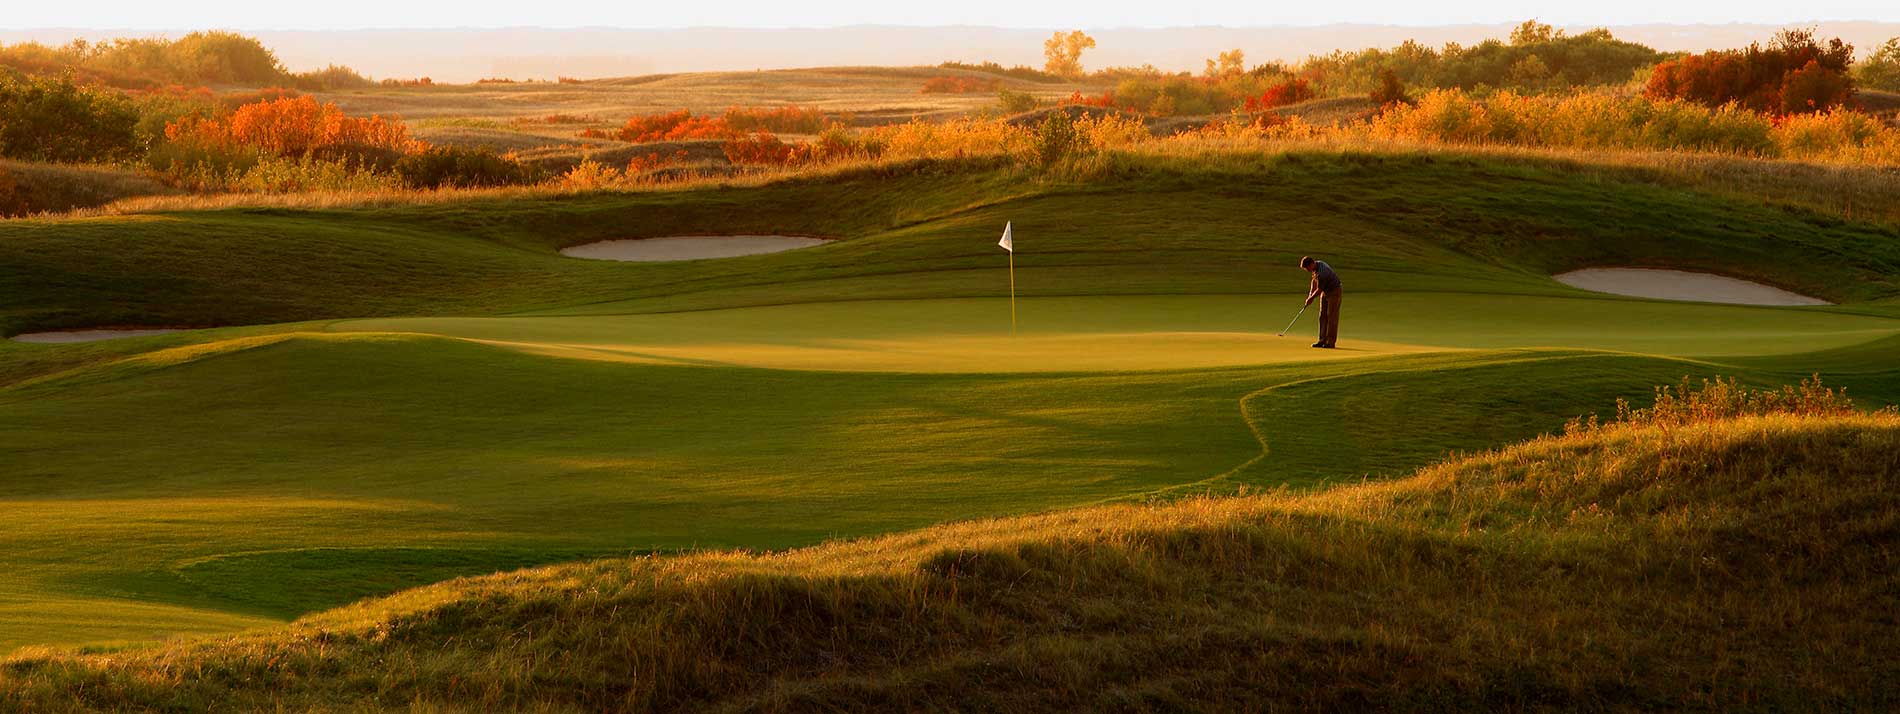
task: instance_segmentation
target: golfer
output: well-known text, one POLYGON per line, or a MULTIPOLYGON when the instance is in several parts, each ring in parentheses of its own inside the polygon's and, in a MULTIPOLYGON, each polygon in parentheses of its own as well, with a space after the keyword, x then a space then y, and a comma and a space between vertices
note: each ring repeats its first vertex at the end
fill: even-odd
POLYGON ((1325 262, 1307 256, 1301 258, 1300 265, 1312 275, 1308 294, 1304 306, 1310 306, 1316 298, 1320 300, 1319 339, 1312 347, 1330 349, 1336 347, 1339 320, 1342 298, 1342 283, 1336 272, 1325 262))

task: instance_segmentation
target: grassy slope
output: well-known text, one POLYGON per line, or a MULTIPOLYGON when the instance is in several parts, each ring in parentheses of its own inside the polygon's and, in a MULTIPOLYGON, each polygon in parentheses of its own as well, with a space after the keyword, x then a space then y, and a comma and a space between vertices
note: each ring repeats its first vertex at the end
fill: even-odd
POLYGON ((1757 417, 1672 428, 1630 427, 1539 441, 1434 467, 1397 481, 1308 492, 1076 510, 1026 518, 973 522, 771 555, 729 553, 603 561, 457 581, 310 617, 287 629, 124 654, 18 656, 0 669, 0 702, 44 711, 222 707, 372 710, 749 711, 977 708, 990 711, 1248 709, 1882 709, 1895 705, 1895 605, 1900 421, 1893 416, 1757 417))
POLYGON ((1021 288, 1028 295, 1281 292, 1297 255, 1319 252, 1352 269, 1354 290, 1447 290, 1577 295, 1541 276, 1581 265, 1625 263, 1716 269, 1841 301, 1863 301, 1900 295, 1900 230, 1838 221, 1652 185, 1598 180, 1528 163, 1362 154, 1294 154, 1208 162, 1125 156, 1088 184, 1051 183, 1008 170, 956 164, 899 167, 781 183, 762 188, 505 200, 345 211, 241 210, 0 225, 0 330, 11 332, 88 324, 227 325, 343 317, 490 313, 627 301, 610 309, 631 312, 878 297, 994 296, 1001 275, 990 235, 1007 219, 1019 228, 1021 288), (606 238, 718 232, 781 232, 850 238, 847 242, 807 252, 697 264, 606 264, 562 259, 555 248, 606 238))
POLYGON ((1664 262, 1757 276, 1845 300, 1892 295, 1893 231, 1638 184, 1596 181, 1533 164, 1321 154, 1243 159, 1190 169, 1161 160, 1110 166, 1099 184, 1042 183, 1009 171, 957 165, 791 182, 757 189, 481 202, 352 211, 254 210, 0 225, 0 317, 10 329, 107 324, 224 324, 373 315, 535 313, 570 317, 402 319, 246 328, 83 346, 0 345, 1 457, 25 466, 0 481, 13 522, 0 530, 14 578, 0 592, 0 645, 146 638, 165 633, 226 630, 443 577, 598 554, 707 545, 771 547, 1214 484, 1306 482, 1401 472, 1444 453, 1526 437, 1688 373, 1729 372, 1775 382, 1823 368, 1874 401, 1897 401, 1889 308, 1864 303, 1814 311, 1736 308, 1589 298, 1540 276, 1585 262, 1664 262), (1352 339, 1385 339, 1388 349, 1589 347, 1715 359, 1720 363, 1555 351, 1450 353, 1308 363, 1296 337, 1274 340, 1295 255, 1335 255, 1354 287, 1352 339), (560 259, 553 248, 596 238, 728 231, 817 233, 851 239, 812 251, 698 264, 624 265, 560 259), (1024 292, 1123 297, 1026 300, 1021 341, 1001 338, 1004 304, 993 299, 834 303, 686 314, 628 313, 875 297, 993 296, 1004 279, 990 233, 1004 219, 1017 221, 1024 292), (835 374, 679 367, 665 362, 859 370, 835 374), (389 330, 533 343, 503 350, 389 330), (127 543, 110 555, 73 552, 71 542, 127 543), (1784 256, 1802 256, 1835 272, 1792 270, 1784 256), (1432 403, 1431 418, 1391 410, 1394 403, 1432 403), (340 332, 277 340, 295 329, 340 332))

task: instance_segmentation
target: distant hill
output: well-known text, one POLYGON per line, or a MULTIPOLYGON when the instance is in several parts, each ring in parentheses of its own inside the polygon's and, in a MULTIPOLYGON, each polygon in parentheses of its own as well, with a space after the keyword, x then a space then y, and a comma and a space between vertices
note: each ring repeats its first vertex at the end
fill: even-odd
MULTIPOLYGON (((471 82, 482 77, 551 78, 559 76, 594 78, 670 72, 790 68, 823 65, 920 65, 952 60, 1041 65, 1041 42, 1053 30, 980 27, 911 27, 857 26, 819 29, 548 29, 540 28, 249 32, 273 48, 292 71, 319 69, 337 62, 379 78, 428 76, 443 82, 471 82)), ((1433 46, 1508 37, 1511 24, 1418 27, 1340 24, 1308 27, 1117 29, 1086 28, 1100 43, 1083 58, 1088 67, 1152 65, 1168 70, 1197 69, 1220 50, 1240 48, 1250 61, 1294 60, 1339 49, 1390 47, 1411 38, 1433 46)), ((1610 26, 1616 36, 1669 51, 1735 47, 1765 39, 1784 26, 1762 24, 1654 25, 1610 26)), ((1823 36, 1840 36, 1864 51, 1900 34, 1900 22, 1810 22, 1823 36)), ((35 41, 62 44, 78 36, 93 40, 115 37, 184 34, 187 30, 164 32, 67 29, 0 30, 0 42, 35 41)), ((1561 28, 1575 33, 1591 28, 1578 26, 1561 28)))

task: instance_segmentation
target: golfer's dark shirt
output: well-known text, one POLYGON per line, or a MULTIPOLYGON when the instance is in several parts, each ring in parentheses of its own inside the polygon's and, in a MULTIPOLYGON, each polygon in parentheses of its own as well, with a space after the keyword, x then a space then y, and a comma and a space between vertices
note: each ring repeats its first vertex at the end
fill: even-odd
POLYGON ((1341 280, 1331 267, 1325 261, 1315 261, 1314 275, 1321 292, 1328 293, 1339 291, 1342 286, 1341 280))

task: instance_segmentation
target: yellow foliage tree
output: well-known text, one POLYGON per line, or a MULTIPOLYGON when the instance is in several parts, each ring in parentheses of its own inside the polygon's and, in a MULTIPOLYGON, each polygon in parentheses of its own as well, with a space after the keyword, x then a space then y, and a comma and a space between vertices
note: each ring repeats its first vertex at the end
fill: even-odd
POLYGON ((1067 33, 1057 31, 1045 43, 1046 71, 1052 74, 1067 77, 1074 77, 1082 74, 1081 55, 1085 50, 1096 46, 1096 40, 1078 29, 1067 33))
POLYGON ((1245 71, 1243 50, 1234 49, 1220 53, 1216 59, 1209 59, 1206 63, 1205 75, 1211 77, 1217 77, 1241 74, 1245 71))

